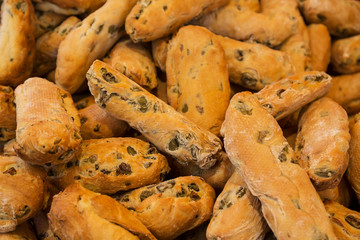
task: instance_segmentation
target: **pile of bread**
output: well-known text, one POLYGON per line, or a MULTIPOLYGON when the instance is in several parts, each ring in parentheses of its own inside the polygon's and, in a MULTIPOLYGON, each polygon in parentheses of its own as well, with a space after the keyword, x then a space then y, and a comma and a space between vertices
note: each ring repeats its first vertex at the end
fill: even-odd
POLYGON ((360 112, 360 76, 360 2, 355 0, 17 0, 2 0, 1 5, 0 48, 0 139, 2 143, 0 161, 0 239, 92 240, 149 239, 206 239, 211 240, 250 239, 299 239, 303 240, 360 239, 360 151, 360 112))

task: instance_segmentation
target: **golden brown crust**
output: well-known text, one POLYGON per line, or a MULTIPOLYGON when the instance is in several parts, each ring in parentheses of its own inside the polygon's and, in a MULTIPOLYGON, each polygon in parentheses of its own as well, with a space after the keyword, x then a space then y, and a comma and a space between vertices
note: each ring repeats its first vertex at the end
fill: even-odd
POLYGON ((326 26, 322 24, 311 24, 307 26, 307 30, 309 35, 310 45, 311 57, 311 61, 310 66, 312 70, 319 71, 326 71, 328 67, 330 61, 331 45, 331 37, 329 32, 326 26))
POLYGON ((360 143, 360 114, 355 115, 355 123, 353 127, 351 128, 350 132, 351 136, 349 152, 349 162, 347 172, 347 179, 348 179, 351 186, 354 191, 359 202, 360 202, 360 143))
POLYGON ((252 194, 261 200, 263 214, 270 227, 278 239, 336 239, 331 226, 329 219, 322 202, 311 183, 305 171, 295 162, 293 152, 283 135, 280 127, 275 119, 261 105, 256 96, 248 92, 243 92, 235 95, 231 100, 221 132, 224 137, 225 148, 231 161, 238 169, 252 194))
POLYGON ((37 38, 41 36, 47 32, 50 31, 59 25, 66 17, 65 15, 57 14, 51 11, 37 11, 36 9, 35 14, 35 24, 34 37, 37 38))
POLYGON ((80 127, 80 122, 77 111, 74 105, 71 95, 54 84, 42 78, 30 78, 23 84, 16 88, 15 93, 17 109, 16 114, 17 122, 15 150, 20 157, 33 164, 44 165, 55 164, 53 165, 64 164, 72 158, 79 147, 82 140, 79 129, 80 127))
POLYGON ((55 82, 61 87, 71 93, 73 93, 80 88, 84 81, 86 73, 93 61, 98 58, 102 58, 106 53, 121 36, 121 28, 125 21, 126 16, 137 0, 124 0, 120 1, 116 0, 109 0, 103 6, 93 13, 89 15, 79 24, 77 28, 73 29, 60 44, 58 52, 57 65, 55 76, 55 82))
POLYGON ((15 137, 16 123, 16 111, 14 101, 14 92, 12 88, 8 86, 0 86, 0 116, 7 116, 5 117, 1 117, 0 120, 0 141, 7 141, 15 137))
POLYGON ((248 1, 242 0, 231 0, 227 5, 205 16, 197 21, 200 25, 204 26, 213 32, 218 34, 239 40, 253 40, 268 46, 278 46, 292 34, 296 31, 297 20, 288 12, 293 12, 297 6, 296 1, 292 0, 262 0, 260 5, 259 1, 255 0, 248 1))
MULTIPOLYGON (((334 42, 331 47, 331 63, 335 70, 336 71, 343 74, 348 74, 355 73, 360 71, 360 35, 347 38, 338 40, 334 42)), ((359 12, 360 10, 360 2, 359 4, 359 12)), ((359 14, 360 16, 360 11, 359 14)))
POLYGON ((228 64, 230 81, 233 83, 237 84, 249 89, 259 90, 271 83, 291 75, 295 73, 294 65, 290 62, 290 58, 286 53, 269 48, 261 44, 241 42, 225 37, 217 36, 217 37, 225 52, 228 64))
POLYGON ((82 143, 81 148, 78 152, 75 159, 64 166, 60 166, 60 168, 53 168, 54 175, 52 178, 58 186, 62 189, 75 182, 81 183, 86 188, 93 191, 106 194, 112 194, 117 192, 136 188, 155 183, 161 182, 170 170, 166 158, 158 152, 154 146, 146 142, 133 138, 107 138, 95 140, 86 140, 82 143))
POLYGON ((348 117, 346 111, 338 104, 331 99, 324 97, 312 103, 301 116, 298 126, 298 132, 296 140, 296 146, 295 151, 296 157, 300 164, 307 172, 312 182, 317 190, 323 190, 336 187, 339 183, 347 167, 349 159, 348 153, 350 137, 348 123, 348 117))
POLYGON ((1 8, 6 10, 1 11, 1 26, 0 49, 1 55, 0 62, 0 85, 8 85, 15 87, 21 83, 30 76, 33 66, 35 54, 35 44, 34 31, 35 15, 31 0, 24 0, 19 2, 18 0, 3 0, 1 8))
POLYGON ((152 41, 152 53, 154 60, 155 65, 161 69, 164 73, 166 70, 166 60, 168 48, 168 44, 170 40, 170 36, 169 36, 162 38, 152 41))
POLYGON ((58 50, 60 43, 64 40, 66 36, 80 20, 76 17, 72 16, 63 21, 59 26, 43 35, 36 40, 36 52, 35 63, 34 68, 32 74, 34 76, 42 76, 47 73, 56 68, 56 62, 58 50))
POLYGON ((16 227, 16 228, 14 231, 6 233, 0 233, 0 240, 18 240, 22 239, 31 240, 37 240, 37 239, 32 226, 29 222, 24 222, 24 223, 16 227))
POLYGON ((354 114, 360 112, 360 73, 355 73, 357 74, 344 75, 333 77, 332 86, 326 96, 332 99, 338 103, 346 110, 348 114, 354 114))
POLYGON ((178 111, 201 127, 211 132, 216 135, 219 135, 221 125, 224 119, 226 110, 230 97, 230 88, 228 70, 226 58, 223 49, 215 35, 203 27, 189 25, 181 28, 169 43, 168 49, 166 66, 167 84, 167 93, 169 104, 178 111))
POLYGON ((344 37, 360 33, 360 3, 356 0, 298 0, 300 8, 305 18, 308 23, 321 23, 327 26, 328 29, 331 34, 337 37, 344 37))
POLYGON ((108 56, 104 58, 104 62, 109 64, 117 70, 122 73, 126 76, 140 85, 148 89, 154 89, 157 85, 156 67, 154 63, 150 52, 143 45, 139 44, 135 44, 129 39, 126 38, 121 40, 113 47, 108 56))
POLYGON ((40 168, 31 166, 16 156, 0 156, 0 232, 2 233, 15 230, 16 226, 36 215, 39 210, 43 207, 44 197, 45 186, 43 180, 46 176, 46 173, 40 168))
POLYGON ((269 229, 266 222, 261 213, 261 205, 258 199, 251 194, 246 184, 238 171, 235 171, 216 200, 213 211, 213 215, 207 229, 207 238, 210 239, 235 240, 252 240, 263 239, 269 229))
POLYGON ((127 208, 133 210, 135 214, 142 222, 157 238, 162 240, 167 239, 173 239, 188 230, 194 228, 210 218, 215 198, 215 191, 201 178, 193 176, 186 176, 173 179, 158 184, 145 187, 134 190, 119 196, 114 196, 119 202, 127 208))
POLYGON ((331 217, 332 224, 335 234, 338 239, 345 240, 351 240, 360 238, 360 213, 349 209, 345 207, 338 203, 331 201, 325 201, 325 207, 331 217))
POLYGON ((75 101, 75 106, 77 110, 85 109, 86 108, 91 105, 96 104, 94 97, 91 94, 90 96, 84 97, 79 100, 76 103, 75 101))
POLYGON ((197 126, 187 118, 159 99, 149 93, 144 89, 110 66, 98 60, 93 63, 88 72, 87 77, 91 93, 95 96, 95 101, 110 114, 119 119, 128 122, 131 126, 139 131, 160 150, 169 154, 185 165, 189 162, 197 164, 200 168, 207 169, 213 166, 216 161, 216 156, 221 150, 221 140, 211 133, 197 126))
POLYGON ((325 95, 329 90, 331 86, 331 77, 323 72, 311 71, 296 74, 268 85, 256 94, 261 104, 278 120, 279 120, 287 116, 316 99, 325 95))
POLYGON ((127 17, 125 26, 127 34, 129 35, 134 42, 145 42, 155 40, 164 37, 177 30, 182 25, 194 18, 210 12, 226 4, 230 0, 198 0, 195 2, 192 0, 184 0, 180 1, 174 0, 141 0, 135 5, 127 17))
POLYGON ((113 199, 105 195, 98 194, 84 188, 79 184, 72 184, 61 193, 55 196, 53 202, 51 209, 48 215, 51 230, 61 239, 75 240, 80 239, 87 239, 91 240, 100 239, 127 240, 155 240, 155 238, 139 220, 129 211, 113 199))

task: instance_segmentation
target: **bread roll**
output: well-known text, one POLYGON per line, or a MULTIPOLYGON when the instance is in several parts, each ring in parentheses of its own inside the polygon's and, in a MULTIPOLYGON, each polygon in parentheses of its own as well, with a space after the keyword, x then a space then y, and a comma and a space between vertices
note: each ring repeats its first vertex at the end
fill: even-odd
POLYGON ((307 26, 307 30, 309 35, 310 43, 311 57, 311 61, 310 65, 312 70, 319 71, 326 71, 328 67, 330 61, 331 47, 331 37, 329 32, 326 26, 322 24, 311 24, 307 26))
MULTIPOLYGON (((336 71, 343 74, 347 74, 356 73, 360 71, 360 34, 352 37, 341 39, 334 41, 331 47, 331 63, 335 70, 336 71)), ((360 10, 360 2, 359 5, 359 12, 360 10)))
POLYGON ((47 32, 52 30, 60 24, 66 17, 65 15, 57 14, 51 11, 40 11, 36 10, 35 13, 35 24, 34 37, 37 38, 41 36, 47 32))
POLYGON ((15 137, 16 123, 16 112, 14 100, 14 92, 12 88, 8 86, 0 86, 0 116, 7 116, 5 117, 1 117, 0 120, 0 141, 7 141, 15 137))

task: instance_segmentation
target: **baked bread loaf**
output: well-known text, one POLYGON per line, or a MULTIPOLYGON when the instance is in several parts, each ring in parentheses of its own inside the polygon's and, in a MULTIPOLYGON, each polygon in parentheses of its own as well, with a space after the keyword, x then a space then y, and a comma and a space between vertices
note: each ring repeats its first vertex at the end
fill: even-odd
POLYGON ((355 115, 355 123, 353 127, 351 128, 350 133, 351 137, 350 141, 349 154, 349 162, 347 172, 347 179, 348 179, 351 186, 355 193, 359 203, 360 201, 360 114, 355 115))
POLYGON ((273 83, 267 86, 257 93, 255 94, 258 98, 259 102, 273 115, 275 119, 279 120, 287 116, 316 99, 325 95, 329 90, 331 86, 331 77, 327 74, 323 72, 311 71, 296 74, 273 83))
POLYGON ((156 88, 157 84, 156 68, 152 58, 151 54, 145 46, 140 44, 134 44, 129 38, 124 38, 117 43, 112 49, 108 55, 103 59, 104 62, 109 64, 117 70, 122 73, 129 78, 140 85, 150 90, 156 88))
POLYGON ((138 1, 127 17, 125 27, 127 33, 135 43, 140 42, 146 42, 158 39, 166 36, 174 32, 182 25, 195 18, 210 12, 226 4, 230 0, 199 0, 195 1, 191 0, 184 0, 180 1, 174 0, 145 0, 141 1, 138 1))
POLYGON ((18 226, 17 227, 14 231, 6 233, 0 233, 0 240, 17 240, 21 239, 28 240, 37 240, 37 239, 32 226, 29 222, 24 222, 24 223, 18 226))
POLYGON ((201 127, 211 132, 216 135, 219 135, 221 125, 224 119, 226 110, 230 99, 230 90, 229 77, 227 63, 224 51, 216 36, 208 30, 202 27, 189 25, 181 28, 169 43, 166 64, 167 88, 168 103, 178 111, 201 127))
POLYGON ((260 2, 257 0, 230 0, 230 2, 225 6, 204 16, 197 21, 197 23, 207 28, 214 33, 239 40, 252 40, 271 47, 278 46, 291 35, 296 31, 297 19, 290 15, 289 12, 293 12, 297 7, 296 0, 263 0, 260 2))
POLYGON ((113 116, 121 120, 128 122, 130 126, 136 129, 160 150, 172 156, 185 165, 189 162, 197 164, 200 168, 207 169, 213 166, 216 162, 217 154, 221 151, 222 145, 221 140, 211 133, 197 126, 191 121, 168 105, 156 97, 147 92, 147 91, 107 64, 100 61, 96 60, 90 68, 87 75, 88 82, 90 90, 98 105, 100 106, 113 116))
POLYGON ((46 176, 45 171, 40 168, 29 165, 19 158, 15 156, 0 156, 0 233, 14 231, 17 226, 36 215, 42 208, 44 201, 45 187, 44 180, 46 176))
POLYGON ((355 73, 357 74, 343 75, 333 77, 332 84, 331 88, 326 96, 332 99, 338 103, 346 110, 348 114, 357 114, 360 110, 360 73, 355 73))
POLYGON ((41 11, 35 10, 35 24, 34 37, 37 38, 41 36, 47 32, 52 30, 60 24, 67 17, 64 15, 58 14, 51 11, 41 11))
POLYGON ((281 44, 280 50, 288 54, 291 61, 295 68, 295 73, 300 73, 306 71, 310 69, 311 58, 311 54, 309 34, 305 23, 298 9, 289 9, 288 13, 292 15, 297 21, 297 25, 296 30, 293 35, 286 39, 282 45, 281 44))
POLYGON ((210 218, 215 198, 215 191, 201 178, 193 176, 187 176, 185 177, 180 177, 166 181, 162 183, 141 188, 131 191, 122 195, 112 196, 120 203, 130 210, 132 210, 135 215, 154 235, 158 240, 173 239, 185 232, 199 225, 210 218))
POLYGON ((30 76, 33 66, 35 54, 35 44, 34 31, 35 15, 31 0, 25 0, 21 1, 15 0, 3 0, 1 3, 1 19, 0 50, 1 54, 0 59, 0 85, 8 85, 15 87, 24 81, 30 76))
POLYGON ((162 38, 152 41, 152 54, 154 61, 155 65, 161 69, 161 71, 165 72, 166 70, 166 60, 168 48, 168 44, 171 38, 169 36, 162 38))
POLYGON ((34 76, 42 76, 56 68, 56 62, 58 50, 60 44, 65 38, 69 32, 73 29, 76 24, 80 22, 79 18, 72 16, 62 22, 59 26, 43 35, 36 40, 36 54, 34 68, 32 74, 34 76))
POLYGON ((77 28, 73 29, 60 44, 58 52, 56 72, 55 75, 55 82, 64 89, 72 93, 79 89, 84 82, 86 73, 93 61, 98 58, 102 58, 106 53, 120 37, 122 35, 121 28, 125 22, 125 18, 132 7, 136 2, 136 0, 108 0, 103 6, 93 13, 89 15, 79 24, 77 28))
POLYGON ((122 136, 126 133, 129 128, 128 124, 126 122, 119 120, 115 118, 110 115, 98 105, 94 103, 87 107, 79 110, 79 114, 81 125, 80 132, 83 139, 93 139, 114 137, 118 137, 122 136))
POLYGON ((344 37, 360 33, 360 2, 353 0, 298 0, 299 6, 301 10, 303 15, 308 23, 321 23, 327 26, 328 29, 331 34, 337 37, 344 37))
POLYGON ((326 71, 328 67, 330 61, 331 45, 331 37, 329 32, 326 26, 322 24, 311 24, 307 26, 307 30, 309 35, 310 45, 311 57, 311 61, 310 65, 312 70, 317 71, 326 71))
POLYGON ((269 229, 267 224, 261 213, 261 205, 258 199, 251 194, 247 186, 239 172, 236 170, 226 184, 223 190, 217 198, 215 204, 214 203, 213 215, 207 229, 207 239, 238 240, 242 239, 245 240, 252 240, 263 239, 269 229))
POLYGON ((261 104, 255 95, 248 92, 243 92, 235 95, 231 101, 221 131, 224 138, 225 149, 231 161, 239 171, 252 194, 260 200, 264 217, 275 235, 277 239, 336 239, 328 215, 320 198, 308 178, 305 170, 300 167, 294 157, 293 151, 283 136, 281 129, 277 122, 261 104))
POLYGON ((0 120, 0 141, 7 141, 15 137, 16 123, 16 111, 14 101, 14 92, 12 88, 8 86, 1 86, 0 84, 0 116, 7 116, 5 117, 1 117, 0 120))
POLYGON ((158 152, 154 146, 141 140, 133 138, 107 138, 103 139, 84 140, 74 160, 63 166, 52 168, 54 175, 51 179, 55 180, 56 185, 63 189, 75 182, 81 183, 86 188, 93 191, 105 194, 113 194, 117 192, 136 188, 163 181, 165 177, 170 170, 166 158, 158 152))
POLYGON ((312 182, 317 190, 323 190, 336 187, 339 183, 348 166, 349 157, 348 153, 350 137, 348 123, 348 117, 346 112, 341 106, 331 99, 324 97, 314 102, 305 110, 300 119, 298 127, 298 131, 295 150, 296 158, 308 174, 312 182))
POLYGON ((289 57, 286 53, 276 50, 274 50, 261 44, 241 42, 236 40, 218 35, 217 37, 225 52, 229 70, 229 76, 231 82, 242 86, 248 89, 260 90, 267 85, 291 75, 295 73, 294 65, 291 62, 289 57))
POLYGON ((345 240, 351 240, 360 238, 360 213, 349 209, 345 207, 340 204, 333 201, 325 201, 325 207, 328 213, 330 214, 333 228, 336 235, 338 239, 345 240))
MULTIPOLYGON (((336 71, 343 74, 347 74, 356 73, 360 71, 360 60, 359 62, 360 56, 360 34, 349 38, 340 39, 334 42, 331 47, 331 63, 335 70, 336 71)), ((359 7, 359 16, 360 14, 360 4, 358 1, 359 7)))
POLYGON ((48 215, 51 230, 61 239, 74 240, 92 240, 101 239, 124 240, 154 240, 156 239, 144 225, 129 211, 109 196, 98 194, 84 188, 79 184, 72 184, 59 194, 54 197, 53 203, 50 211, 48 215))
POLYGON ((32 164, 43 165, 47 166, 52 165, 64 164, 70 160, 78 149, 82 139, 80 135, 80 122, 77 111, 74 105, 71 95, 54 84, 42 78, 30 78, 23 84, 17 87, 15 91, 15 95, 17 108, 16 114, 17 122, 15 152, 24 160, 32 164))

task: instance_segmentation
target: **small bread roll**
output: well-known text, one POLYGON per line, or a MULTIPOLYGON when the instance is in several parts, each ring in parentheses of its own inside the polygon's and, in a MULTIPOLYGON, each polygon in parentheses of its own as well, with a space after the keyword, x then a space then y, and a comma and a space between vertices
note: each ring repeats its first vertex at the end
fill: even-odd
POLYGON ((251 194, 246 184, 238 171, 235 171, 226 184, 223 190, 217 198, 215 204, 214 203, 213 215, 207 229, 207 238, 210 239, 235 240, 252 240, 263 239, 269 229, 267 224, 261 213, 261 205, 258 199, 251 194))
POLYGON ((85 80, 86 73, 93 61, 98 58, 102 58, 106 53, 121 36, 121 28, 125 21, 126 16, 136 2, 136 0, 108 0, 103 6, 93 13, 87 16, 78 26, 69 33, 61 43, 58 51, 57 64, 55 76, 55 82, 62 88, 72 93, 76 92, 82 85, 85 80))
POLYGON ((345 207, 340 204, 333 201, 325 201, 325 207, 328 213, 330 214, 333 228, 336 235, 338 239, 345 240, 351 240, 360 238, 360 213, 349 209, 345 207))
POLYGON ((181 163, 185 165, 189 162, 197 165, 203 169, 207 169, 211 167, 216 163, 217 155, 221 152, 222 144, 219 138, 204 129, 197 126, 194 123, 165 103, 145 90, 109 65, 97 60, 93 63, 88 72, 87 77, 90 90, 94 97, 96 102, 100 106, 113 116, 121 120, 128 122, 130 126, 137 130, 160 150, 174 157, 181 163))
POLYGON ((343 75, 333 77, 332 86, 326 96, 332 99, 338 103, 346 110, 348 114, 355 114, 360 112, 360 73, 355 73, 357 74, 343 75))
POLYGON ((157 85, 156 67, 154 63, 150 52, 146 48, 146 47, 140 44, 134 44, 130 39, 124 38, 117 43, 110 52, 107 57, 104 58, 104 62, 109 64, 117 70, 122 73, 129 78, 143 87, 150 89, 154 89, 157 85))
POLYGON ((145 42, 155 40, 166 36, 174 32, 182 25, 194 18, 210 12, 226 4, 230 0, 184 0, 180 1, 176 0, 144 0, 142 1, 138 1, 127 17, 125 26, 127 34, 130 36, 133 42, 145 42))
POLYGON ((277 122, 261 104, 255 95, 248 92, 243 92, 235 95, 231 100, 221 132, 224 137, 224 143, 226 151, 231 161, 239 171, 252 194, 260 200, 264 217, 275 235, 277 239, 336 239, 328 215, 320 198, 308 178, 305 170, 300 167, 294 157, 294 153, 284 137, 281 129, 277 122))
POLYGON ((34 35, 35 39, 36 39, 41 36, 47 32, 52 30, 60 24, 67 17, 64 15, 58 14, 51 11, 40 11, 36 10, 35 13, 35 26, 34 35))
POLYGON ((86 188, 93 191, 105 194, 113 194, 119 191, 123 191, 161 182, 170 170, 166 158, 158 152, 154 146, 141 140, 133 138, 106 138, 102 139, 85 140, 82 144, 75 158, 64 167, 60 166, 60 168, 55 167, 52 169, 54 174, 51 178, 55 181, 56 185, 63 189, 75 182, 81 183, 86 188))
POLYGON ((356 0, 298 0, 299 6, 305 18, 308 23, 321 23, 327 26, 328 29, 331 34, 337 37, 344 37, 360 33, 360 2, 356 0))
POLYGON ((159 240, 173 239, 185 232, 194 228, 210 218, 215 198, 215 191, 201 178, 193 176, 187 176, 185 177, 180 177, 166 181, 162 183, 141 188, 131 191, 122 195, 113 196, 116 200, 134 213, 139 219, 154 235, 159 240))
POLYGON ((0 156, 0 233, 10 232, 15 230, 16 226, 35 216, 41 209, 44 202, 45 186, 44 181, 46 174, 43 169, 29 165, 19 158, 15 156, 0 156))
POLYGON ((207 28, 214 33, 232 38, 238 40, 249 40, 258 42, 270 47, 274 47, 279 45, 296 31, 297 20, 290 13, 294 11, 297 7, 296 0, 262 0, 261 2, 257 0, 230 0, 230 2, 225 6, 204 16, 204 17, 195 22, 207 28))
POLYGON ((17 108, 16 114, 17 122, 15 152, 23 159, 31 164, 44 165, 48 166, 53 165, 64 164, 70 160, 78 149, 82 139, 80 135, 80 122, 77 111, 74 105, 71 95, 54 84, 42 78, 30 78, 23 84, 17 87, 15 91, 15 95, 17 108))
POLYGON ((326 26, 322 24, 311 24, 307 26, 307 30, 309 35, 310 42, 311 60, 310 66, 312 70, 317 71, 326 71, 328 67, 330 61, 331 45, 331 37, 329 32, 326 26))
POLYGON ((31 0, 24 0, 20 1, 16 0, 3 0, 1 6, 1 16, 0 53, 1 51, 0 60, 0 85, 8 85, 15 87, 27 79, 30 75, 33 67, 35 54, 35 40, 34 33, 35 15, 31 0))
POLYGON ((61 239, 73 240, 86 239, 92 240, 99 239, 126 240, 157 240, 144 225, 129 211, 109 196, 98 194, 84 188, 79 184, 72 184, 59 194, 54 197, 53 203, 50 211, 48 215, 51 230, 61 239))
POLYGON ((221 125, 224 119, 226 110, 230 99, 230 87, 227 63, 224 50, 216 36, 206 29, 202 27, 189 25, 181 28, 169 43, 166 65, 167 85, 167 93, 169 104, 178 111, 201 127, 211 132, 216 135, 219 135, 221 125))
POLYGON ((7 116, 5 117, 1 117, 0 120, 0 141, 7 141, 15 137, 16 123, 16 111, 14 101, 14 92, 12 88, 8 86, 0 86, 0 116, 7 116))
POLYGON ((329 90, 331 86, 331 77, 323 72, 312 71, 310 72, 304 72, 296 74, 273 83, 267 86, 257 93, 255 94, 262 105, 264 107, 273 115, 275 119, 279 120, 287 116, 316 99, 325 95, 329 90))
MULTIPOLYGON (((360 34, 352 37, 341 39, 333 42, 331 49, 331 63, 335 70, 336 71, 343 74, 347 74, 356 73, 360 71, 360 34)), ((359 4, 358 2, 360 11, 360 1, 359 4)))

